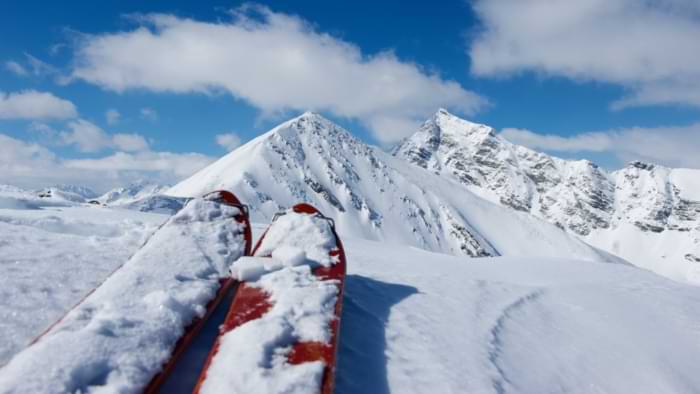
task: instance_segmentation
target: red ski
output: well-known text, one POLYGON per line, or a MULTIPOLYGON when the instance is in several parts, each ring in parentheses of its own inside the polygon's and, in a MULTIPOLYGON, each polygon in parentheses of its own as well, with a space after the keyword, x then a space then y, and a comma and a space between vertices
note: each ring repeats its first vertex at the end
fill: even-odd
POLYGON ((235 296, 219 335, 208 357, 194 393, 217 392, 221 390, 232 393, 245 392, 281 392, 302 385, 312 391, 325 394, 333 392, 346 262, 343 246, 337 235, 333 221, 308 204, 298 204, 288 211, 278 214, 257 243, 252 257, 240 259, 232 268, 234 275, 242 279, 235 291, 235 296))
MULTIPOLYGON (((169 360, 163 367, 162 371, 155 376, 144 391, 144 393, 150 394, 158 392, 161 386, 167 379, 182 355, 202 329, 216 308, 227 296, 231 296, 235 281, 229 276, 220 280, 220 286, 214 298, 207 303, 206 308, 206 312, 204 316, 194 321, 186 328, 185 333, 177 342, 169 360)), ((252 239, 252 232, 249 220, 249 215, 247 206, 241 203, 239 199, 231 192, 222 190, 209 193, 203 198, 238 208, 241 213, 233 218, 239 223, 244 225, 245 256, 251 255, 252 239)))

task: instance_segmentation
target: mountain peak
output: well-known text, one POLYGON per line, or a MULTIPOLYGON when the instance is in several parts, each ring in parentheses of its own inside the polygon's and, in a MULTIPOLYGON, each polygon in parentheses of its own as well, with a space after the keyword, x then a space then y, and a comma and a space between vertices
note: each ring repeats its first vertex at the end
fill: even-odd
POLYGON ((324 117, 317 112, 308 110, 302 114, 295 118, 293 119, 301 119, 316 118, 320 118, 325 119, 324 117))
POLYGON ((440 108, 435 114, 426 124, 430 123, 435 125, 439 130, 440 134, 444 134, 467 137, 479 137, 484 138, 488 136, 494 137, 495 133, 494 129, 488 126, 468 121, 461 118, 449 112, 445 108, 440 108))

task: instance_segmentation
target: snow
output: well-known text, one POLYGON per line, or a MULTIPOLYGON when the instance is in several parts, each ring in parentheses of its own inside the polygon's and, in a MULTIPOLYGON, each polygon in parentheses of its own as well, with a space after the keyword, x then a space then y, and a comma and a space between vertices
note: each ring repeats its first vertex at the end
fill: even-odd
MULTIPOLYGON (((159 370, 170 354, 176 342, 193 319, 204 314, 204 307, 214 296, 219 286, 219 279, 227 275, 231 263, 243 253, 242 226, 232 218, 240 212, 237 208, 199 199, 192 201, 154 233, 148 242, 37 342, 18 353, 0 371, 0 393, 83 392, 105 390, 112 392, 139 392, 159 370)), ((60 233, 53 223, 47 226, 43 221, 17 220, 16 226, 38 225, 60 233)), ((76 225, 77 233, 84 236, 84 226, 76 225)), ((21 285, 35 286, 28 277, 21 285)), ((83 281, 80 275, 75 278, 67 277, 68 281, 83 281)), ((22 299, 21 292, 10 296, 22 299)), ((77 269, 84 276, 84 266, 77 269)), ((21 312, 27 315, 30 308, 21 312)), ((62 285, 54 282, 51 287, 62 285)))
POLYGON ((692 169, 674 169, 671 173, 670 177, 673 184, 677 185, 680 190, 681 197, 691 200, 700 201, 700 171, 692 169))
POLYGON ((264 237, 256 253, 257 256, 266 256, 272 254, 273 258, 277 258, 283 261, 293 260, 299 257, 294 255, 300 253, 294 249, 302 248, 307 258, 326 267, 332 264, 328 251, 336 246, 336 240, 329 222, 321 216, 287 212, 287 213, 278 217, 270 227, 264 237))
POLYGON ((38 205, 26 199, 9 197, 4 196, 0 196, 0 209, 38 209, 39 207, 38 205))
POLYGON ((408 248, 398 249, 360 239, 344 239, 349 265, 340 340, 340 349, 336 393, 372 392, 431 393, 465 392, 488 393, 596 392, 619 393, 692 393, 700 391, 700 377, 697 373, 697 361, 700 357, 700 289, 668 280, 657 275, 628 265, 584 262, 567 259, 502 257, 471 260, 408 248))
POLYGON ((48 326, 62 316, 90 290, 96 286, 113 270, 127 260, 130 256, 164 220, 163 216, 89 207, 44 207, 36 210, 0 209, 0 365, 4 364, 17 352, 48 326))
MULTIPOLYGON (((700 358, 700 288, 672 281, 633 266, 556 258, 506 257, 471 259, 341 235, 348 257, 348 264, 335 393, 441 393, 456 392, 501 393, 578 392, 641 393, 695 393, 700 391, 697 362, 700 358)), ((0 345, 5 362, 118 266, 166 216, 85 206, 60 209, 24 210, 0 210, 0 215, 26 224, 0 223, 0 345), (39 219, 49 216, 60 217, 66 228, 100 224, 114 229, 113 237, 91 236, 44 230, 39 219)), ((144 302, 139 295, 118 294, 109 301, 129 300, 137 305, 161 306, 164 314, 186 304, 179 294, 170 298, 155 290, 144 302)), ((290 286, 310 280, 306 265, 273 272, 280 277, 264 276, 290 286)), ((102 309, 100 317, 93 320, 93 328, 120 333, 125 322, 111 315, 114 309, 102 309)), ((93 372, 108 377, 113 367, 85 358, 74 378, 87 380, 93 372)), ((287 328, 264 333, 268 350, 291 336, 287 328)), ((315 379, 319 367, 311 364, 282 376, 292 383, 300 374, 315 379)), ((40 379, 63 371, 40 361, 30 376, 40 379)), ((252 362, 231 351, 230 363, 252 362)), ((273 389, 284 380, 269 380, 264 389, 273 389)), ((0 367, 1 379, 7 379, 9 366, 0 367)), ((270 355, 269 362, 281 360, 280 355, 270 355)), ((60 357, 60 352, 52 350, 49 357, 60 357)), ((318 304, 322 298, 311 298, 307 301, 318 304)), ((310 330, 309 337, 322 334, 310 330)), ((0 392, 9 391, 3 383, 0 392)), ((266 223, 253 228, 265 229, 266 223)))
POLYGON ((162 193, 170 187, 143 180, 142 181, 138 181, 124 187, 115 188, 96 198, 96 200, 106 205, 114 206, 118 206, 135 203, 140 200, 144 200, 162 193))
POLYGON ((329 325, 333 318, 338 291, 337 282, 329 280, 322 280, 312 274, 312 268, 321 265, 328 266, 336 262, 328 257, 330 250, 336 247, 336 241, 328 221, 317 215, 299 214, 288 211, 274 222, 266 233, 255 257, 243 257, 233 264, 234 276, 247 281, 248 285, 259 288, 269 295, 271 309, 260 318, 247 322, 222 336, 218 353, 213 359, 200 393, 306 393, 313 394, 318 393, 324 369, 323 362, 310 362, 294 365, 289 364, 287 358, 293 343, 311 341, 325 343, 330 341, 329 325))

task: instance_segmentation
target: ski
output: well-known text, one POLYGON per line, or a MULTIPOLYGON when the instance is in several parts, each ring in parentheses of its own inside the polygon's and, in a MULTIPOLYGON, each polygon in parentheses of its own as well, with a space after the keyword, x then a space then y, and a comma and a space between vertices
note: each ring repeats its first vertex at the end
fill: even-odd
POLYGON ((240 257, 250 254, 252 239, 247 208, 230 192, 218 191, 191 200, 159 228, 130 259, 111 273, 104 282, 90 292, 65 315, 51 326, 0 370, 0 385, 5 388, 15 387, 19 392, 86 392, 106 384, 128 392, 156 392, 173 368, 178 359, 202 328, 212 312, 233 289, 234 281, 228 274, 230 265, 240 257))
POLYGON ((327 394, 333 393, 346 263, 343 246, 336 232, 333 220, 324 216, 313 206, 299 203, 291 209, 276 215, 272 223, 258 241, 251 257, 242 257, 232 267, 232 276, 240 281, 235 291, 235 297, 205 364, 194 392, 202 394, 220 392, 243 393, 249 392, 270 393, 293 391, 302 387, 308 392, 327 394))
MULTIPOLYGON (((167 362, 163 365, 162 369, 149 383, 144 392, 146 394, 155 394, 166 381, 174 369, 178 361, 202 329, 217 307, 226 297, 230 297, 233 290, 234 280, 229 276, 219 279, 219 287, 214 298, 207 303, 205 315, 200 318, 195 319, 185 330, 185 334, 178 340, 167 362)), ((252 239, 252 231, 249 220, 249 215, 247 207, 231 192, 222 190, 209 193, 203 198, 230 206, 234 207, 239 209, 239 213, 233 217, 235 221, 244 226, 243 232, 243 236, 245 244, 244 249, 244 256, 251 255, 252 239)))

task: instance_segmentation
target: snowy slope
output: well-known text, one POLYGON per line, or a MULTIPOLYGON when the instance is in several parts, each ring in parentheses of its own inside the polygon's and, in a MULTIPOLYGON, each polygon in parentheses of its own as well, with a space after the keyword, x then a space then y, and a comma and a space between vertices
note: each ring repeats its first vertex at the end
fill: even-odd
POLYGON ((45 188, 38 191, 32 191, 23 189, 10 185, 0 184, 0 208, 21 209, 36 209, 40 206, 75 206, 87 201, 83 195, 78 193, 78 191, 89 193, 89 189, 72 186, 57 186, 45 188))
POLYGON ((350 239, 345 241, 351 275, 347 279, 336 393, 541 393, 700 393, 700 376, 697 372, 697 362, 700 358, 700 288, 675 282, 629 265, 583 262, 566 259, 484 258, 465 265, 463 259, 409 248, 393 249, 379 243, 350 239))
MULTIPOLYGON (((90 290, 100 283, 112 270, 127 260, 130 256, 164 220, 166 216, 88 206, 64 207, 49 207, 36 205, 34 210, 0 209, 0 365, 6 363, 12 355, 25 346, 37 335, 52 323, 62 316, 90 290)), ((35 204, 47 203, 42 199, 35 204)))
MULTIPOLYGON (((700 289, 668 280, 650 272, 627 265, 596 263, 566 259, 506 257, 471 259, 344 236, 348 262, 336 392, 340 394, 357 393, 438 393, 461 392, 490 393, 596 392, 617 393, 695 393, 700 391, 697 361, 700 357, 700 289)), ((108 228, 136 229, 120 222, 125 214, 133 222, 156 224, 168 217, 132 211, 103 209, 85 206, 56 210, 2 210, 3 217, 16 220, 60 215, 62 221, 84 231, 71 237, 60 231, 47 231, 21 223, 0 225, 0 241, 15 232, 24 242, 0 242, 0 276, 2 292, 9 283, 15 291, 2 293, 0 308, 2 316, 0 328, 0 349, 21 348, 23 341, 40 333, 44 327, 37 319, 58 310, 68 310, 89 286, 103 280, 115 263, 116 254, 130 255, 139 243, 102 239, 89 234, 100 224, 108 228), (67 253, 50 255, 51 250, 67 253)), ((267 224, 255 225, 257 239, 267 224)), ((17 351, 4 352, 5 361, 17 351)))
POLYGON ((413 135, 394 148, 393 155, 419 167, 453 180, 488 199, 519 211, 527 212, 547 220, 595 245, 644 267, 657 271, 675 279, 700 282, 695 275, 700 258, 700 170, 669 169, 649 164, 634 162, 618 172, 609 173, 587 160, 572 161, 560 159, 510 143, 488 126, 472 123, 440 110, 413 135))
POLYGON ((605 259, 598 252, 552 225, 523 213, 510 211, 476 196, 460 185, 413 166, 365 144, 340 127, 317 114, 307 113, 284 123, 234 151, 169 190, 169 194, 188 197, 198 196, 215 189, 231 189, 250 207, 253 220, 267 221, 278 211, 299 202, 309 202, 334 219, 342 236, 352 236, 460 255, 479 256, 518 255, 567 257, 594 260, 605 259))
POLYGON ((138 181, 124 187, 115 188, 96 198, 96 200, 106 205, 114 206, 125 205, 149 198, 153 196, 161 194, 167 190, 169 186, 162 185, 147 181, 138 181))

